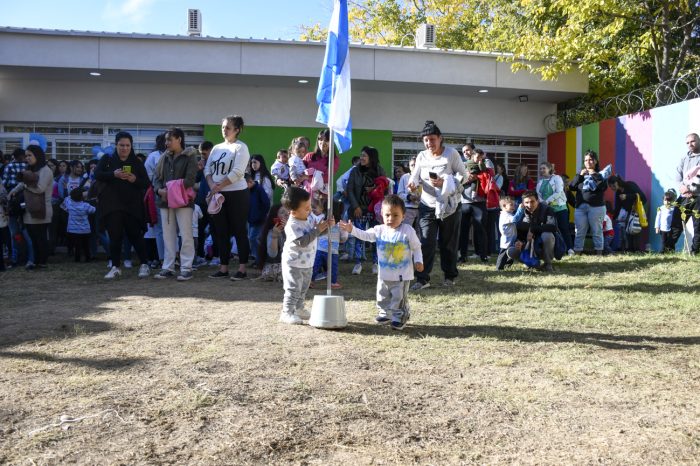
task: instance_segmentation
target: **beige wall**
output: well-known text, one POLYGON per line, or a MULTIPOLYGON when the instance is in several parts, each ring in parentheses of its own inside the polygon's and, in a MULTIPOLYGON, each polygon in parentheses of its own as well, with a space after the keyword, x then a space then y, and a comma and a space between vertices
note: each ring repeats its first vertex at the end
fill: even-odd
MULTIPOLYGON (((316 114, 315 87, 254 87, 205 85, 123 83, 102 81, 98 78, 94 81, 0 80, 0 121, 100 123, 113 122, 173 124, 217 124, 222 116, 234 113, 242 114, 249 125, 294 126, 313 126, 316 114)), ((444 132, 544 138, 547 134, 542 120, 556 109, 554 104, 535 102, 521 103, 512 99, 502 100, 477 96, 434 95, 409 93, 354 91, 352 113, 354 128, 383 129, 397 131, 420 131, 426 118, 435 120, 444 132)))

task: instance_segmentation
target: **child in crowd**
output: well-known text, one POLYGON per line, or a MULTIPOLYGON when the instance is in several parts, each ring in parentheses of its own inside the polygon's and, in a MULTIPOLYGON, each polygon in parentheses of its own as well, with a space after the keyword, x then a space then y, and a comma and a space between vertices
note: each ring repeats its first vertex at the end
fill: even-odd
POLYGON ((376 323, 383 324, 390 322, 392 329, 402 330, 411 316, 407 298, 410 282, 414 277, 414 262, 416 271, 421 272, 423 268, 423 261, 420 241, 414 229, 410 226, 402 223, 405 215, 405 206, 403 201, 398 195, 390 194, 383 199, 381 211, 384 223, 373 227, 366 231, 360 230, 351 223, 347 222, 340 222, 340 228, 361 240, 377 243, 378 262, 379 266, 377 288, 377 305, 379 312, 375 319, 376 323))
POLYGON ((277 151, 276 161, 272 164, 270 172, 274 178, 275 185, 285 189, 290 183, 290 172, 288 162, 289 158, 287 149, 281 149, 277 151))
POLYGON ((309 215, 309 220, 313 226, 326 218, 326 215, 324 203, 319 199, 311 197, 311 212, 309 215))
POLYGON ((682 231, 682 227, 678 210, 674 205, 677 197, 675 190, 670 190, 664 192, 663 205, 658 208, 655 223, 655 228, 656 234, 661 234, 662 246, 662 252, 666 253, 675 251, 676 245, 682 231))
POLYGON ((496 263, 496 270, 503 270, 507 267, 513 264, 513 261, 507 254, 508 249, 513 246, 517 238, 517 232, 516 223, 522 219, 523 213, 522 209, 519 209, 517 214, 520 217, 516 218, 515 203, 515 199, 510 196, 502 196, 499 201, 501 210, 499 219, 500 247, 496 263))
POLYGON ((67 232, 67 237, 73 248, 75 261, 80 263, 81 249, 84 254, 86 263, 91 260, 90 247, 89 241, 91 234, 91 229, 88 217, 89 214, 95 214, 96 208, 83 200, 83 188, 78 187, 71 190, 69 196, 64 199, 61 208, 68 213, 67 232))
POLYGON ((280 204, 275 204, 271 208, 265 223, 261 236, 266 241, 260 241, 260 245, 258 251, 259 263, 262 268, 261 274, 258 280, 282 282, 281 260, 285 239, 284 228, 289 216, 287 209, 280 204))
POLYGON ((306 167, 303 161, 303 157, 307 154, 308 146, 307 139, 303 137, 297 137, 292 142, 289 149, 288 163, 290 180, 294 185, 299 186, 309 178, 305 174, 306 167))
MULTIPOLYGON (((340 229, 338 224, 330 228, 331 242, 331 289, 341 289, 342 285, 338 281, 338 265, 340 244, 345 243, 348 237, 348 233, 340 229)), ((327 277, 327 272, 322 272, 327 268, 328 252, 328 235, 324 234, 318 238, 317 251, 314 266, 314 275, 313 280, 325 280, 327 277)), ((344 204, 340 201, 333 201, 333 218, 342 218, 344 204)))
MULTIPOLYGON (((200 206, 195 202, 193 209, 192 223, 193 229, 192 231, 195 250, 196 251, 198 247, 199 243, 199 222, 203 217, 203 213, 200 206)), ((196 269, 203 266, 207 264, 207 261, 202 257, 195 256, 192 267, 196 269)), ((181 232, 178 233, 181 239, 181 232)))
POLYGON ((282 199, 282 204, 289 211, 290 216, 284 228, 286 238, 282 254, 282 269, 284 293, 283 306, 280 317, 280 322, 290 324, 301 324, 303 320, 310 318, 310 313, 304 309, 305 297, 311 281, 318 237, 325 230, 334 225, 332 218, 327 221, 322 221, 315 226, 311 225, 308 218, 311 210, 310 194, 301 188, 295 187, 290 187, 285 192, 282 199))
POLYGON ((613 211, 611 203, 608 201, 605 202, 606 208, 606 213, 603 219, 603 227, 604 249, 604 254, 611 254, 613 251, 611 245, 615 237, 614 222, 612 217, 613 211))
POLYGON ((250 193, 250 202, 248 216, 248 237, 251 256, 257 264, 258 262, 258 250, 260 234, 265 222, 271 204, 270 199, 263 187, 253 180, 252 175, 246 173, 245 177, 250 193))

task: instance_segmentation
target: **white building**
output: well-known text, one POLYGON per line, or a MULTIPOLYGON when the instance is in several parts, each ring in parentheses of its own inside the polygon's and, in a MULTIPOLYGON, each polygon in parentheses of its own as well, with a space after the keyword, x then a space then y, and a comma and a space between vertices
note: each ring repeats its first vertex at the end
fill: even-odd
MULTIPOLYGON (((136 136, 137 151, 151 149, 156 133, 176 124, 187 130, 189 144, 217 136, 221 117, 234 113, 244 116, 248 128, 254 128, 247 141, 252 151, 271 157, 270 148, 287 146, 290 128, 317 128, 315 93, 326 44, 307 42, 0 28, 0 151, 28 142, 28 132, 42 133, 49 141, 49 155, 55 158, 87 158, 93 145, 109 145, 116 130, 128 129, 136 136)), ((384 47, 353 44, 351 48, 352 84, 352 111, 355 147, 364 145, 362 130, 380 130, 371 141, 383 140, 385 158, 389 151, 396 160, 403 160, 423 147, 416 136, 427 119, 434 120, 446 135, 446 142, 459 148, 467 140, 506 161, 511 169, 522 159, 533 164, 546 153, 544 117, 556 111, 556 103, 587 93, 588 78, 576 71, 552 81, 543 81, 529 72, 512 73, 509 63, 498 60, 497 54, 402 47, 384 47)))

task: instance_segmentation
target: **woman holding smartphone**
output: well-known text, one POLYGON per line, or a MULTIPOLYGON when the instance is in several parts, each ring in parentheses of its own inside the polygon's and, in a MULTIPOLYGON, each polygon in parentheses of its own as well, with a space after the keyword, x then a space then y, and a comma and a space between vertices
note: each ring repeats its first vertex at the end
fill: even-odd
POLYGON ((461 175, 463 181, 468 179, 468 174, 459 154, 455 149, 444 146, 441 131, 433 121, 426 121, 421 135, 426 149, 417 155, 415 167, 408 185, 409 190, 416 191, 422 186, 419 208, 418 223, 424 262, 424 270, 416 273, 416 282, 410 287, 413 291, 430 287, 430 274, 434 263, 436 246, 440 248, 441 268, 444 274, 444 286, 454 286, 454 280, 458 276, 457 261, 461 214, 460 209, 441 219, 436 218, 436 191, 442 188, 444 181, 442 175, 461 175))
POLYGON ((95 170, 95 179, 105 185, 98 196, 97 214, 101 225, 105 225, 109 236, 109 249, 112 266, 104 278, 109 280, 121 277, 121 263, 122 243, 125 235, 133 246, 141 263, 138 274, 138 278, 145 278, 150 274, 143 236, 145 229, 145 216, 143 200, 145 192, 149 184, 147 173, 142 163, 136 156, 133 149, 133 138, 129 132, 120 132, 115 135, 116 154, 111 156, 107 154, 103 155, 95 170))

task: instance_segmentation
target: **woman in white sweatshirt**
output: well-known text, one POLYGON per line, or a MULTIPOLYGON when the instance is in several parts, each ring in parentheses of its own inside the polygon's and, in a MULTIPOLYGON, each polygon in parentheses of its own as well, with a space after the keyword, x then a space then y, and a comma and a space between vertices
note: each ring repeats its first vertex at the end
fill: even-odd
POLYGON ((224 117, 221 128, 224 141, 213 147, 203 171, 212 195, 220 192, 225 199, 220 211, 213 218, 217 243, 220 254, 220 269, 209 277, 213 278, 222 278, 229 277, 229 265, 231 246, 230 240, 231 236, 235 236, 239 258, 239 267, 237 272, 229 278, 235 281, 247 278, 246 268, 249 258, 250 250, 247 233, 247 223, 250 200, 249 190, 244 175, 250 159, 250 155, 247 145, 238 139, 244 125, 243 118, 236 115, 224 117))

